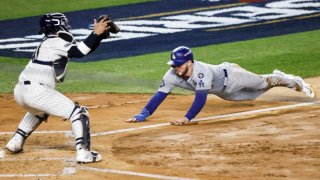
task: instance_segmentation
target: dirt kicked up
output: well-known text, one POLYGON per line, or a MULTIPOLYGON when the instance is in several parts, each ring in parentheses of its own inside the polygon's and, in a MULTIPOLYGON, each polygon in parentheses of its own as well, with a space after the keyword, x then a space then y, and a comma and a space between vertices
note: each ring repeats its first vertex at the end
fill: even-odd
MULTIPOLYGON (((276 179, 288 178, 293 179, 320 179, 320 113, 319 98, 312 100, 299 93, 283 88, 275 88, 254 101, 244 101, 238 102, 226 101, 210 95, 206 105, 197 118, 212 117, 219 115, 297 104, 307 102, 315 102, 313 105, 250 114, 204 121, 196 125, 180 127, 167 125, 151 127, 151 125, 164 124, 184 115, 194 99, 193 95, 170 95, 149 120, 143 123, 126 123, 125 120, 139 112, 152 94, 139 95, 135 94, 67 94, 70 98, 90 108, 92 138, 92 149, 99 151, 103 156, 103 161, 99 163, 79 165, 75 163, 75 147, 72 135, 70 122, 62 120, 56 117, 50 117, 48 122, 42 124, 28 139, 24 147, 24 151, 19 154, 10 154, 4 148, 24 113, 24 110, 16 105, 11 94, 2 94, 0 100, 1 111, 0 118, 0 177, 18 179, 35 179, 35 177, 49 179, 107 179, 228 179, 232 178, 255 179, 271 178, 276 179)), ((318 92, 320 88, 319 77, 306 80, 313 84, 318 92)))

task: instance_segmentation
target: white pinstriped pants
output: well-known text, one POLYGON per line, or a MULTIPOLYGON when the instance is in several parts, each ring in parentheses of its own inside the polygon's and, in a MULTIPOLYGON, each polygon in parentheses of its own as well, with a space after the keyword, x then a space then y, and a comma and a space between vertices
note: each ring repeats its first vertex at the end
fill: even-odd
POLYGON ((20 81, 15 87, 14 92, 14 96, 17 103, 28 111, 23 117, 18 127, 27 133, 27 134, 33 131, 41 122, 35 115, 43 115, 44 113, 65 118, 69 118, 70 115, 75 107, 75 103, 67 97, 54 89, 44 85, 40 85, 39 83, 24 84, 20 81))
POLYGON ((33 84, 28 85, 20 84, 22 83, 17 84, 14 90, 14 95, 16 102, 24 108, 29 112, 34 115, 39 115, 44 113, 65 118, 69 118, 69 117, 75 106, 74 102, 64 95, 56 90, 44 85, 40 85, 39 83, 34 83, 30 82, 33 84))

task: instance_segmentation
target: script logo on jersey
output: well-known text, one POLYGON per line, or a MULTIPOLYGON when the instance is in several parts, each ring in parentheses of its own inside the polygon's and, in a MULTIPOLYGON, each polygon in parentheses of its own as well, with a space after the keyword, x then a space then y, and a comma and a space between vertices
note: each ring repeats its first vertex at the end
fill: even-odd
MULTIPOLYGON (((98 47, 99 54, 87 57, 95 60, 113 57, 126 56, 168 50, 168 41, 174 47, 183 43, 190 46, 195 46, 247 39, 258 37, 256 31, 244 28, 253 28, 257 26, 267 26, 263 30, 258 32, 261 37, 271 35, 296 32, 319 28, 320 5, 320 1, 300 0, 266 1, 259 3, 248 4, 230 0, 231 4, 222 4, 218 2, 207 1, 206 7, 197 8, 150 14, 149 15, 123 18, 114 17, 116 24, 120 27, 121 32, 103 40, 102 44, 107 50, 100 51, 98 47), (291 23, 295 20, 305 21, 312 18, 315 25, 304 27, 300 25, 291 26, 288 30, 288 24, 279 25, 282 23, 291 23), (234 30, 235 29, 242 29, 242 32, 229 33, 226 35, 220 33, 234 30), (273 23, 278 23, 277 28, 268 29, 273 23), (283 32, 274 32, 279 29, 286 28, 283 32), (117 53, 124 49, 126 49, 126 53, 117 53), (212 3, 211 7, 208 3, 212 3)), ((16 31, 12 29, 7 34, 12 32, 12 36, 7 38, 0 36, 0 55, 10 56, 27 57, 33 52, 42 39, 42 35, 36 35, 32 34, 20 36, 13 35, 16 31)), ((70 31, 77 40, 84 40, 91 32, 88 24, 79 26, 77 21, 73 21, 70 17, 72 27, 77 27, 70 31)), ((175 0, 163 2, 170 6, 170 5, 175 0)), ((92 14, 92 11, 87 12, 92 14)))

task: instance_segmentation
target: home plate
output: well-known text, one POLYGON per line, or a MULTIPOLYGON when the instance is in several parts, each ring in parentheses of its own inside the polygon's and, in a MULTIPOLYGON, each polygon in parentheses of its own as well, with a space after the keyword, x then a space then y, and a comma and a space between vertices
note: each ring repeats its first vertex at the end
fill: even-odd
POLYGON ((0 147, 0 158, 3 158, 5 153, 0 147))

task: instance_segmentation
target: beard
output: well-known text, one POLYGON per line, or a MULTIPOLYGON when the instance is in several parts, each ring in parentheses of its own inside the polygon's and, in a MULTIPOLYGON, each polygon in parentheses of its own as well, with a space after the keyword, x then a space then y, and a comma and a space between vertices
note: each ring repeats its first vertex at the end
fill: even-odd
POLYGON ((184 75, 186 75, 189 69, 187 65, 185 69, 183 70, 185 71, 180 71, 176 70, 175 72, 177 76, 184 78, 188 78, 184 75))

